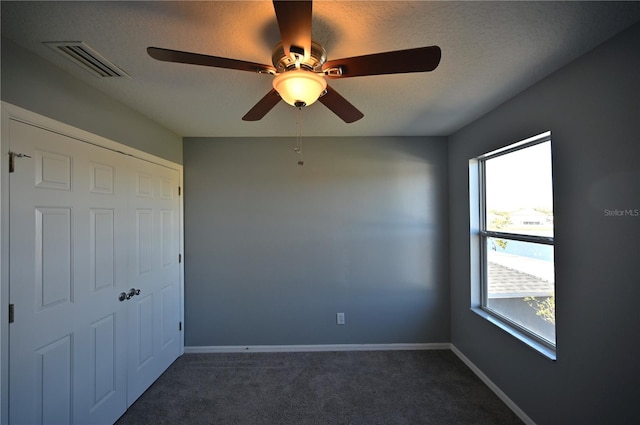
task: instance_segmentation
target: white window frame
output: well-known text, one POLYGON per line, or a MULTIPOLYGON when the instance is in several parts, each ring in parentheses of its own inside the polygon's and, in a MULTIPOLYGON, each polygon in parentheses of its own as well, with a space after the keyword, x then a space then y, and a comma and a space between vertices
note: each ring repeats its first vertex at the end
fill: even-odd
POLYGON ((548 131, 538 135, 476 157, 469 161, 470 222, 471 304, 471 310, 531 347, 551 360, 556 360, 556 345, 539 336, 525 327, 511 320, 487 306, 488 297, 487 290, 488 283, 487 272, 487 238, 496 238, 554 246, 554 237, 510 233, 506 232, 487 230, 486 215, 486 197, 485 164, 487 160, 527 148, 542 143, 551 142, 551 132, 548 131))

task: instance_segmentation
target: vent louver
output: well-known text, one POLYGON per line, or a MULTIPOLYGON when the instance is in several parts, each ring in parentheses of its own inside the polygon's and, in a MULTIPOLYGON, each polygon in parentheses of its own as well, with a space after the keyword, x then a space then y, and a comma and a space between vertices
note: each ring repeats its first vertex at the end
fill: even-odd
POLYGON ((83 42, 45 42, 44 44, 51 48, 58 53, 71 60, 96 76, 104 78, 109 77, 128 77, 128 75, 121 69, 83 42))

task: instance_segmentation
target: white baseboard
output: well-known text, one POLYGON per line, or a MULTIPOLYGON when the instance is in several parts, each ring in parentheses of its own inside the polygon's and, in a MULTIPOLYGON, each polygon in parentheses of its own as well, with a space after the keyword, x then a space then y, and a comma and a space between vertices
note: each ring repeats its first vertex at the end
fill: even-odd
POLYGON ((397 344, 331 344, 309 345, 262 345, 240 346, 184 346, 184 353, 228 353, 251 352, 311 352, 334 351, 374 351, 397 350, 446 350, 450 349, 450 343, 401 343, 397 344))
POLYGON ((534 421, 521 409, 495 384, 473 363, 454 345, 450 344, 451 351, 463 361, 505 404, 527 425, 536 425, 534 421))

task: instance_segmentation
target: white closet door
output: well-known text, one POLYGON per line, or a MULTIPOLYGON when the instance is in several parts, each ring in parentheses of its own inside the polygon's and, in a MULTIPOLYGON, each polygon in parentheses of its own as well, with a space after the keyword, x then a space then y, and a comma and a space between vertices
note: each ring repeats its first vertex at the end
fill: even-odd
POLYGON ((10 125, 11 151, 31 156, 15 159, 15 172, 10 175, 10 301, 15 307, 15 321, 10 326, 10 420, 12 424, 69 424, 112 423, 126 408, 126 336, 126 304, 118 300, 118 294, 126 289, 127 234, 126 229, 127 202, 125 169, 119 165, 119 155, 58 134, 12 120, 10 125))
POLYGON ((129 404, 133 403, 178 356, 180 348, 179 263, 179 199, 178 195, 179 175, 177 171, 130 157, 133 193, 130 200, 130 212, 133 225, 130 251, 129 280, 133 289, 141 291, 129 302, 129 349, 128 396, 129 404))
POLYGON ((126 409, 179 355, 179 228, 178 171, 127 156, 30 125, 10 120, 10 150, 27 156, 15 159, 15 172, 10 174, 10 303, 14 304, 14 323, 9 324, 9 417, 12 424, 72 424, 113 423, 126 409), (120 294, 134 288, 141 292, 120 302, 120 294))

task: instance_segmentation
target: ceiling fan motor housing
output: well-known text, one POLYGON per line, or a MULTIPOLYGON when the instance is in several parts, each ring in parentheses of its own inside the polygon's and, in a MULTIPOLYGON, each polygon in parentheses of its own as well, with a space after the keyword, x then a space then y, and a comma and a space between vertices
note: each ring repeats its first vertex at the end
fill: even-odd
POLYGON ((291 47, 292 55, 286 55, 283 46, 282 42, 277 43, 273 48, 272 57, 272 62, 278 73, 281 73, 296 68, 296 59, 302 56, 302 60, 300 60, 300 68, 303 69, 316 72, 322 72, 321 66, 326 62, 327 58, 326 50, 319 44, 313 41, 311 43, 311 50, 309 58, 299 52, 304 50, 294 46, 291 47), (295 49, 301 49, 299 51, 295 49))

